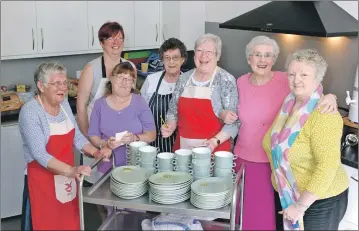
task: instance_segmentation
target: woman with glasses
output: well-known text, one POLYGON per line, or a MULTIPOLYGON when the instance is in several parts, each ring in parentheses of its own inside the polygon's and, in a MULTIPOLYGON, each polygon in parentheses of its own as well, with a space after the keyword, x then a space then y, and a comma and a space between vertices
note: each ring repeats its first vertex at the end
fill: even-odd
POLYGON ((187 58, 187 53, 185 45, 179 40, 175 38, 170 38, 161 45, 159 50, 160 56, 163 61, 165 70, 154 73, 155 74, 148 75, 141 89, 141 94, 145 99, 149 106, 154 116, 156 125, 157 136, 155 141, 151 145, 159 148, 160 152, 172 152, 172 147, 176 137, 176 131, 169 137, 164 138, 160 132, 160 128, 168 110, 169 103, 172 97, 172 95, 175 89, 175 85, 177 80, 181 74, 181 67, 187 58))
POLYGON ((238 129, 238 121, 230 125, 225 124, 219 119, 220 115, 223 110, 230 110, 237 114, 238 93, 235 82, 235 78, 225 70, 217 66, 221 53, 222 42, 218 36, 211 34, 206 34, 198 38, 195 44, 195 49, 194 60, 196 68, 181 75, 176 84, 173 96, 170 102, 169 109, 167 113, 166 124, 161 125, 161 130, 163 137, 168 137, 172 135, 178 126, 178 132, 174 146, 173 151, 182 148, 190 148, 201 146, 209 147, 213 152, 218 150, 231 151, 231 139, 237 135, 238 129))
POLYGON ((74 152, 73 147, 84 152, 93 159, 105 156, 108 162, 112 151, 107 148, 100 151, 89 142, 82 134, 78 127, 68 102, 65 98, 68 86, 66 70, 62 65, 54 62, 47 62, 39 65, 35 72, 34 78, 38 91, 37 95, 22 107, 19 117, 19 128, 23 143, 24 155, 26 161, 23 200, 23 208, 21 230, 79 230, 79 212, 75 178, 79 178, 80 174, 89 176, 92 169, 88 166, 74 166, 74 152))
MULTIPOLYGON (((128 61, 115 66, 109 78, 110 81, 106 84, 106 94, 95 102, 91 115, 88 133, 89 138, 93 145, 102 148, 106 147, 113 150, 115 166, 121 166, 126 165, 126 144, 136 141, 143 141, 147 143, 153 142, 156 137, 156 130, 153 116, 151 111, 144 98, 139 95, 139 91, 135 89, 136 79, 136 72, 132 65, 128 61), (116 140, 116 133, 126 132, 120 140, 116 140)), ((98 171, 103 174, 112 167, 112 163, 107 162, 103 162, 98 165, 98 171)))
MULTIPOLYGON (((276 41, 265 36, 256 36, 247 45, 245 50, 246 54, 246 59, 252 70, 252 73, 245 74, 237 79, 237 86, 239 94, 238 116, 230 111, 223 111, 221 117, 226 124, 231 124, 239 119, 241 121, 241 125, 234 149, 234 153, 240 158, 236 158, 236 172, 241 163, 245 165, 246 174, 245 178, 244 195, 243 230, 276 230, 274 200, 274 192, 270 182, 271 172, 269 161, 265 152, 262 146, 262 141, 265 134, 268 130, 280 108, 284 99, 290 92, 288 81, 287 73, 278 71, 271 71, 279 54, 279 48, 276 41)), ((335 96, 329 94, 321 99, 317 107, 325 106, 322 110, 323 113, 336 112, 336 101, 335 96)))
MULTIPOLYGON (((121 62, 130 62, 120 57, 124 46, 125 33, 122 26, 116 22, 107 22, 101 26, 98 33, 98 37, 103 51, 103 55, 93 60, 86 65, 83 70, 80 77, 79 82, 77 98, 77 114, 79 126, 83 134, 87 135, 88 132, 89 120, 95 101, 103 96, 105 91, 105 86, 114 67, 121 62)), ((99 179, 97 172, 97 168, 93 169, 94 174, 90 177, 85 177, 85 186, 89 186, 89 183, 93 183, 99 179)), ((90 166, 92 160, 83 156, 82 162, 90 166)))

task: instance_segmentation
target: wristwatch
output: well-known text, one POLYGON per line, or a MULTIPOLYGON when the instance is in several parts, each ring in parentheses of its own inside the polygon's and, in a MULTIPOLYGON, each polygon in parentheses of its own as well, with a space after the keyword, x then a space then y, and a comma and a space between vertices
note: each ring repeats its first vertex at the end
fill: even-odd
POLYGON ((216 141, 217 145, 220 145, 220 141, 217 137, 213 137, 218 141, 216 141))

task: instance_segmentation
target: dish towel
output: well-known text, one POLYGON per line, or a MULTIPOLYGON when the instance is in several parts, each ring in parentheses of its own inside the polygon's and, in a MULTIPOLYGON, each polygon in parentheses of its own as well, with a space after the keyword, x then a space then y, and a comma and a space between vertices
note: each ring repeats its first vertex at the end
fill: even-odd
POLYGON ((201 223, 196 219, 192 217, 184 216, 176 214, 164 214, 156 217, 152 219, 153 220, 147 219, 143 220, 141 224, 142 228, 142 230, 203 230, 201 223))

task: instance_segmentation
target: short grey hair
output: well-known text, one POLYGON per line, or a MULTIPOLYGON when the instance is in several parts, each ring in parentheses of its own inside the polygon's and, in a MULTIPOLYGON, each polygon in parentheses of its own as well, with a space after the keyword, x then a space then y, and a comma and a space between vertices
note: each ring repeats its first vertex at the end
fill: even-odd
POLYGON ((258 45, 268 45, 272 46, 274 53, 274 62, 275 62, 280 52, 279 46, 275 40, 270 38, 266 36, 264 36, 260 35, 262 36, 257 36, 255 37, 247 44, 245 49, 246 55, 247 60, 248 60, 250 55, 252 55, 254 47, 258 45))
POLYGON ((196 40, 194 50, 201 44, 207 42, 212 42, 215 46, 216 52, 216 56, 219 61, 220 55, 221 57, 222 42, 219 36, 209 33, 207 33, 201 36, 196 40))
POLYGON ((316 78, 319 83, 321 83, 325 75, 328 65, 327 63, 322 56, 320 56, 318 51, 315 49, 302 49, 294 52, 289 55, 286 62, 286 69, 288 72, 288 68, 291 62, 294 61, 302 62, 305 61, 309 63, 310 64, 312 64, 315 69, 316 73, 316 78))
POLYGON ((43 82, 48 82, 49 78, 54 74, 67 74, 67 69, 61 64, 55 61, 50 61, 46 62, 43 62, 38 65, 35 71, 34 76, 34 80, 36 87, 38 81, 43 82))

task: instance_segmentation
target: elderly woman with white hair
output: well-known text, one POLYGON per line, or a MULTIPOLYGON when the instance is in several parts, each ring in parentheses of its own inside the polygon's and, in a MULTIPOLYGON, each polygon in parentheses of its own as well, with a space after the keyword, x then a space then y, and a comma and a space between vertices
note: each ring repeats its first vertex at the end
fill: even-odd
POLYGON ((195 41, 194 56, 195 68, 181 75, 177 82, 168 110, 165 124, 161 126, 161 130, 163 137, 169 137, 178 128, 178 132, 174 146, 173 151, 182 148, 191 148, 201 146, 206 146, 214 152, 220 150, 227 151, 231 151, 231 139, 236 137, 238 130, 238 121, 229 125, 222 122, 219 116, 223 110, 228 110, 237 115, 238 95, 235 79, 232 75, 225 70, 216 65, 220 58, 222 42, 218 36, 211 34, 205 34, 195 41))
POLYGON ((95 147, 84 137, 79 129, 68 102, 65 98, 68 85, 66 70, 61 64, 54 62, 46 62, 39 65, 35 72, 34 78, 38 91, 37 95, 22 107, 19 117, 19 128, 23 143, 24 157, 26 162, 23 201, 23 209, 21 230, 79 230, 79 212, 75 178, 79 178, 80 173, 87 176, 91 175, 91 168, 87 166, 74 166, 74 147, 93 158, 105 157, 108 162, 112 152, 107 148, 100 151, 95 147))
POLYGON ((327 68, 327 64, 317 51, 312 49, 306 49, 294 52, 289 57, 287 65, 290 93, 286 96, 278 113, 271 127, 266 134, 263 141, 263 146, 270 161, 272 172, 272 184, 276 192, 276 209, 279 214, 283 214, 282 219, 277 219, 277 230, 333 230, 338 230, 339 223, 344 216, 347 206, 349 181, 340 159, 340 144, 343 126, 343 122, 339 112, 331 114, 322 114, 316 107, 322 95, 323 89, 321 83, 327 68))
MULTIPOLYGON (((247 61, 253 72, 244 75, 238 78, 237 83, 239 98, 238 117, 231 112, 224 111, 221 116, 225 123, 230 124, 239 118, 241 125, 234 149, 234 153, 240 158, 236 159, 237 167, 236 171, 242 162, 246 167, 246 177, 244 189, 245 196, 244 200, 243 227, 244 230, 275 230, 274 193, 273 189, 270 183, 270 178, 271 172, 268 158, 262 146, 262 141, 265 134, 268 130, 281 106, 283 100, 290 92, 288 85, 288 80, 287 73, 278 71, 272 71, 272 68, 279 54, 279 48, 276 41, 265 36, 256 36, 247 45, 245 50, 247 61)), ((334 95, 329 95, 322 98, 318 106, 326 105, 321 112, 329 112, 336 111, 336 100, 334 95)))

